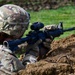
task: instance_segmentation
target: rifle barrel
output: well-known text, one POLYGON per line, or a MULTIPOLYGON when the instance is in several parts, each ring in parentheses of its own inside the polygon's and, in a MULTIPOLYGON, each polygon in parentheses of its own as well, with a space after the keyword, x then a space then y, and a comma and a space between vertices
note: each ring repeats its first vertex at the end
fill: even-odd
POLYGON ((63 32, 75 30, 75 27, 71 27, 73 28, 65 29, 64 28, 63 32))

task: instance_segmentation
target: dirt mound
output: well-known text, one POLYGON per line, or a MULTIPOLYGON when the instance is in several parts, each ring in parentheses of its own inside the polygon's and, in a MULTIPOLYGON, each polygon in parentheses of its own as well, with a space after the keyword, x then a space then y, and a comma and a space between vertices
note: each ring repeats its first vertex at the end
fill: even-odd
POLYGON ((38 62, 34 64, 31 64, 27 65, 26 69, 24 70, 19 71, 19 75, 75 75, 75 35, 70 35, 72 36, 67 37, 64 39, 62 39, 57 41, 53 41, 51 45, 51 49, 47 55, 47 57, 46 58, 41 60, 38 62))

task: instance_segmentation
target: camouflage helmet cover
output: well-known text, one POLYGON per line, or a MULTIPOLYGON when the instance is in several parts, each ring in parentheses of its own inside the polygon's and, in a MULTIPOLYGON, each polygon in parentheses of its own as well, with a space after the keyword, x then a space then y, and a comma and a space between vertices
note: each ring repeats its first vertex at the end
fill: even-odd
POLYGON ((7 4, 0 7, 0 32, 4 32, 10 35, 12 35, 16 38, 20 38, 24 33, 27 28, 28 28, 29 22, 30 16, 29 18, 29 13, 24 10, 24 9, 19 6, 11 4, 7 4))

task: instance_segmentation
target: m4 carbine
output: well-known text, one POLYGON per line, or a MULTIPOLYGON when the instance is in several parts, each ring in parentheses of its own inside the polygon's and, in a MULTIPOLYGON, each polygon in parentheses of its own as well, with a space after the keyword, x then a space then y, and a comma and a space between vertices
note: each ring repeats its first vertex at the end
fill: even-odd
POLYGON ((43 41, 45 41, 45 39, 50 38, 52 35, 53 38, 58 37, 64 33, 65 32, 75 30, 75 27, 74 27, 67 29, 63 29, 62 21, 61 23, 60 21, 59 25, 57 25, 57 28, 53 30, 42 30, 42 29, 44 26, 44 24, 40 22, 36 22, 31 25, 31 30, 26 37, 14 40, 6 41, 4 41, 4 43, 7 47, 8 44, 9 49, 12 51, 14 51, 18 49, 18 45, 23 44, 21 43, 27 42, 29 44, 35 44, 35 42, 36 42, 40 39, 43 41), (40 31, 40 29, 41 29, 41 30, 40 31))

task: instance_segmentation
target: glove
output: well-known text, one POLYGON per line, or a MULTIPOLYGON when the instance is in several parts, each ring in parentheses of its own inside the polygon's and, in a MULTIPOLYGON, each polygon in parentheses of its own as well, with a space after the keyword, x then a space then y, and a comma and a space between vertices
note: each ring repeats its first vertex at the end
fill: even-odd
POLYGON ((19 49, 21 49, 27 46, 28 44, 26 41, 25 43, 18 45, 19 49))
POLYGON ((40 38, 35 44, 31 44, 27 45, 26 49, 26 53, 22 63, 24 64, 22 65, 26 65, 31 63, 35 63, 37 60, 38 55, 39 57, 39 47, 38 46, 42 41, 40 38))
POLYGON ((50 49, 50 45, 53 40, 54 39, 47 38, 43 43, 44 47, 45 47, 49 49, 50 49))
POLYGON ((42 41, 40 38, 35 44, 31 44, 27 45, 26 50, 26 54, 30 54, 36 56, 37 58, 39 51, 39 47, 38 46, 42 41))
POLYGON ((39 55, 37 59, 38 60, 39 60, 46 57, 46 55, 50 50, 50 45, 53 40, 53 37, 49 38, 48 38, 43 42, 42 43, 43 45, 41 47, 39 51, 39 55))
POLYGON ((51 35, 51 37, 46 39, 43 43, 43 47, 45 51, 46 49, 45 54, 47 54, 48 53, 51 47, 50 46, 51 42, 52 44, 53 38, 51 35))
POLYGON ((57 29, 57 27, 54 23, 53 25, 47 25, 44 27, 44 31, 47 30, 53 30, 57 29))

